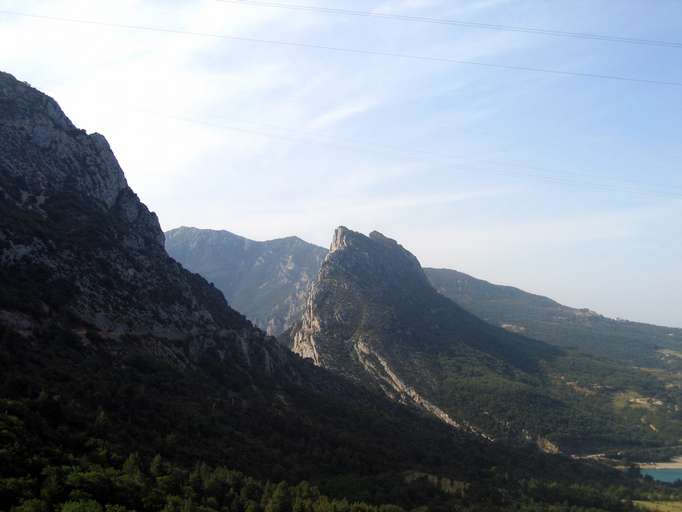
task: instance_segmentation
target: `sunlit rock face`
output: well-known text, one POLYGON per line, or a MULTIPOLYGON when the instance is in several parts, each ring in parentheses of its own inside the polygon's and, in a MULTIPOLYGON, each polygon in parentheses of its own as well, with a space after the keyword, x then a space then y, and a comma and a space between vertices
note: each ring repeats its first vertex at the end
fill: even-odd
POLYGON ((315 364, 382 391, 392 399, 417 407, 451 425, 491 438, 527 439, 542 433, 541 427, 530 434, 523 423, 503 425, 504 411, 483 410, 484 398, 479 404, 458 394, 457 381, 470 373, 502 376, 511 383, 531 379, 538 373, 540 359, 551 356, 556 350, 541 343, 519 337, 481 321, 439 293, 433 288, 415 256, 395 241, 375 231, 366 236, 342 226, 335 230, 329 251, 312 286, 301 320, 294 328, 290 336, 293 350, 315 364))
POLYGON ((335 230, 330 248, 310 293, 302 319, 293 332, 293 350, 304 358, 309 358, 316 364, 380 389, 392 399, 418 406, 456 428, 464 426, 424 396, 429 387, 410 384, 415 372, 428 371, 429 364, 415 348, 411 334, 400 326, 400 309, 407 307, 424 294, 430 295, 434 292, 415 257, 396 242, 375 231, 368 237, 341 226, 335 230))

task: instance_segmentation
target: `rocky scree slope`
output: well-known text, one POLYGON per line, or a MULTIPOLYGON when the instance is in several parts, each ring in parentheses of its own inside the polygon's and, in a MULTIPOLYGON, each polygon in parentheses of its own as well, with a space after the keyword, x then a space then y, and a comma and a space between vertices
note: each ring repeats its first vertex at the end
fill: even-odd
POLYGON ((558 348, 511 333, 483 321, 464 310, 434 289, 415 257, 396 242, 375 231, 367 237, 341 226, 336 230, 330 250, 313 285, 301 320, 290 333, 294 351, 318 365, 382 391, 395 400, 413 405, 434 415, 447 423, 489 438, 537 442, 549 450, 582 446, 629 444, 648 436, 645 427, 616 418, 602 403, 592 404, 563 384, 560 378, 571 380, 581 366, 600 367, 601 363, 585 356, 567 354, 558 348))
POLYGON ((187 268, 202 275, 220 289, 232 306, 243 313, 258 326, 271 335, 277 335, 289 329, 299 319, 311 285, 327 251, 295 237, 291 237, 261 242, 253 241, 223 230, 211 230, 182 227, 165 232, 165 245, 169 254, 187 268))

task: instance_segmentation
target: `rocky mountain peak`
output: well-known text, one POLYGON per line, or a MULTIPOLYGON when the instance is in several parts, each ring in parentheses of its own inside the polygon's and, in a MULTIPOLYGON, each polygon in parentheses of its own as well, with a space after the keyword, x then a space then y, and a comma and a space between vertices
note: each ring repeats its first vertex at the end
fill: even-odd
MULTIPOLYGON (((90 135, 74 126, 54 100, 8 74, 0 72, 0 105, 3 135, 1 159, 6 176, 14 179, 16 187, 13 195, 7 183, 2 187, 6 197, 39 211, 43 210, 42 205, 52 197, 66 190, 85 195, 105 209, 114 208, 121 195, 129 188, 124 175, 104 136, 96 133, 90 135), (13 164, 19 160, 23 161, 20 169, 13 164)), ((129 217, 132 209, 126 198, 125 209, 129 217)))
MULTIPOLYGON (((538 358, 551 355, 552 349, 532 341, 514 337, 508 333, 483 322, 437 292, 430 284, 416 257, 394 240, 376 231, 367 236, 342 227, 335 231, 331 251, 326 257, 311 289, 301 322, 292 332, 293 350, 316 364, 378 389, 393 399, 415 406, 451 425, 487 435, 508 434, 490 411, 481 413, 477 410, 472 414, 471 404, 453 401, 447 388, 460 377, 450 369, 464 367, 478 375, 496 375, 511 381, 529 379, 536 371, 538 358)), ((514 435, 523 436, 521 427, 514 435)))
POLYGON ((371 239, 377 241, 382 242, 388 245, 398 245, 397 241, 388 237, 387 237, 380 232, 375 230, 375 231, 370 232, 369 237, 371 239))
POLYGON ((368 236, 342 226, 335 230, 331 248, 320 270, 321 279, 334 275, 341 276, 345 279, 364 284, 366 289, 372 288, 376 290, 389 290, 397 297, 413 294, 415 289, 431 290, 431 286, 416 257, 394 240, 374 231, 368 236))
POLYGON ((346 226, 340 226, 335 229, 330 247, 330 252, 333 252, 337 250, 342 249, 348 245, 349 241, 348 242, 349 235, 353 233, 346 226))
MULTIPOLYGON (((318 276, 311 289, 301 323, 292 333, 293 350, 303 357, 312 359, 315 364, 332 369, 357 380, 366 380, 367 365, 376 365, 376 345, 362 334, 385 324, 394 324, 403 308, 408 307, 425 294, 435 293, 429 284, 416 257, 393 240, 374 230, 369 237, 342 226, 335 230, 330 250, 322 264, 318 276)), ((393 384, 378 384, 389 394, 404 395, 405 391, 397 391, 393 384)), ((373 369, 370 373, 381 375, 378 379, 383 382, 391 372, 385 369, 373 369)))
POLYGON ((164 251, 164 236, 157 219, 128 186, 123 172, 103 135, 89 135, 74 126, 54 100, 8 74, 0 73, 0 283, 0 322, 30 339, 41 338, 43 330, 58 327, 73 333, 86 349, 114 355, 140 351, 181 367, 194 365, 209 351, 222 361, 230 355, 245 367, 258 367, 267 373, 288 366, 289 356, 240 314, 228 307, 222 294, 202 278, 185 270, 164 251))
POLYGON ((71 207, 86 200, 89 207, 104 213, 112 213, 122 221, 134 227, 139 239, 162 247, 163 235, 157 217, 144 206, 128 185, 123 172, 106 139, 100 133, 89 134, 75 127, 53 99, 10 75, 0 72, 0 131, 2 135, 0 142, 0 193, 5 200, 22 209, 28 210, 45 217, 57 210, 64 211, 64 201, 71 207))

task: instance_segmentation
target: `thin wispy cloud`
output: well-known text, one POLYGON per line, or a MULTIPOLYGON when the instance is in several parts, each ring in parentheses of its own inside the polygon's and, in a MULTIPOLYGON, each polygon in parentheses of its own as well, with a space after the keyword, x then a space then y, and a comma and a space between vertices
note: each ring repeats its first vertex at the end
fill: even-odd
POLYGON ((333 125, 368 111, 373 107, 372 103, 367 102, 363 104, 358 103, 344 104, 334 108, 329 111, 322 114, 311 121, 307 127, 308 130, 319 130, 326 129, 333 125))

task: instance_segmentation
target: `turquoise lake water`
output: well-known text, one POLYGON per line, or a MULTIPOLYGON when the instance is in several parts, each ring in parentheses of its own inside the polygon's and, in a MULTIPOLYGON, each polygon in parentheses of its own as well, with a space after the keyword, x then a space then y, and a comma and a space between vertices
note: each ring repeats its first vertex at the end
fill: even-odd
POLYGON ((679 479, 682 480, 682 469, 642 469, 641 471, 642 475, 648 475, 657 480, 671 483, 679 479))

